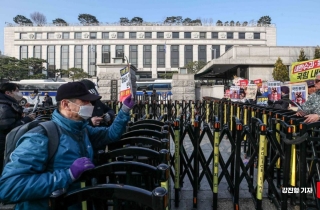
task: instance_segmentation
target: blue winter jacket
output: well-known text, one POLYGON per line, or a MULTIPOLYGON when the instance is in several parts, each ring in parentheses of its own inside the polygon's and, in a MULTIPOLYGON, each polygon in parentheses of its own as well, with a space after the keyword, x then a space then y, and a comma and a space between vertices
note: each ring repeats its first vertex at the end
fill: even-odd
POLYGON ((48 159, 48 138, 44 129, 39 126, 31 130, 25 134, 18 140, 16 149, 11 155, 11 161, 6 165, 0 178, 0 201, 7 203, 18 203, 15 209, 35 210, 49 209, 49 201, 48 197, 55 191, 64 188, 69 191, 80 187, 80 182, 72 182, 69 172, 69 168, 76 159, 82 157, 89 157, 93 162, 93 150, 104 149, 105 145, 111 142, 118 141, 125 130, 126 125, 130 118, 128 113, 126 113, 121 110, 115 120, 109 128, 103 127, 93 127, 89 126, 87 121, 76 121, 64 118, 56 109, 52 115, 52 119, 61 129, 59 146, 55 155, 46 167, 48 159))

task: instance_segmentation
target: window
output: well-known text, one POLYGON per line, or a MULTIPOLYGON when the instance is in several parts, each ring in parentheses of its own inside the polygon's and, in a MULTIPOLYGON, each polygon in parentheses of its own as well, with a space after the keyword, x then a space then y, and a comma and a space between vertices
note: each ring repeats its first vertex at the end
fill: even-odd
POLYGON ((26 33, 20 33, 20 39, 28 39, 28 34, 26 33))
POLYGON ((41 58, 42 57, 41 54, 41 46, 34 46, 34 50, 33 55, 34 58, 41 58))
POLYGON ((136 45, 130 45, 129 50, 129 62, 134 65, 137 66, 138 64, 138 46, 136 45))
POLYGON ((232 45, 226 45, 225 50, 226 51, 227 51, 234 46, 232 45))
POLYGON ((260 39, 260 33, 254 33, 254 39, 260 39))
MULTIPOLYGON (((48 46, 47 51, 47 62, 48 68, 46 68, 50 70, 54 70, 56 69, 55 66, 55 46, 48 46)), ((52 74, 54 73, 48 73, 48 76, 51 78, 56 76, 52 74)))
POLYGON ((90 32, 90 39, 96 39, 97 37, 97 32, 90 32))
POLYGON ((218 32, 212 32, 212 39, 218 39, 218 32))
POLYGON ((110 45, 103 45, 102 48, 102 63, 110 63, 110 45))
POLYGON ((215 59, 220 57, 220 45, 212 45, 212 49, 211 47, 212 51, 212 59, 215 59))
POLYGON ((69 32, 65 32, 62 34, 63 38, 64 39, 69 39, 70 33, 69 32))
POLYGON ((193 62, 193 45, 185 45, 185 60, 184 64, 186 65, 190 62, 193 62))
POLYGON ((171 67, 179 67, 179 45, 172 45, 171 48, 171 67))
POLYGON ((120 39, 124 39, 124 32, 117 32, 117 38, 120 39))
POLYGON ((42 33, 36 33, 35 36, 36 39, 42 39, 42 33))
POLYGON ((202 61, 207 62, 207 56, 206 49, 207 51, 206 45, 199 45, 198 48, 198 61, 202 61))
POLYGON ((48 33, 47 35, 47 39, 54 39, 54 33, 48 33))
POLYGON ((77 39, 81 39, 82 37, 82 32, 75 32, 75 37, 73 38, 77 39))
POLYGON ((109 39, 109 32, 103 32, 102 35, 102 39, 109 39))
POLYGON ((124 56, 124 45, 116 45, 116 57, 121 58, 125 57, 124 56))
POLYGON ((177 39, 179 39, 179 32, 173 32, 172 34, 172 38, 177 39))
POLYGON ((145 38, 150 38, 151 40, 152 36, 152 32, 145 32, 145 38))
POLYGON ((82 70, 82 45, 77 45, 75 46, 74 57, 74 67, 77 68, 81 68, 82 70))
POLYGON ((96 76, 96 45, 89 45, 88 48, 88 71, 89 75, 94 76, 96 76))
POLYGON ((152 65, 151 61, 152 59, 152 49, 151 47, 153 46, 149 45, 144 45, 143 48, 143 67, 151 67, 152 65))
POLYGON ((206 39, 206 34, 208 33, 204 32, 200 32, 200 39, 206 39))
POLYGON ((191 32, 184 32, 184 38, 186 39, 187 38, 191 38, 191 32))
MULTIPOLYGON (((69 46, 61 46, 61 69, 65 70, 69 69, 69 46)), ((66 75, 61 75, 64 76, 68 76, 66 75)))
POLYGON ((159 68, 163 67, 161 68, 165 67, 165 46, 163 45, 158 45, 157 48, 157 67, 161 67, 159 68))
POLYGON ((239 39, 245 39, 245 32, 239 32, 239 39))
POLYGON ((132 39, 136 39, 136 32, 130 32, 129 34, 129 38, 132 39))
POLYGON ((163 39, 164 37, 164 32, 157 32, 157 38, 159 39, 163 39))
POLYGON ((233 32, 227 32, 227 39, 233 39, 233 32))
POLYGON ((28 46, 20 46, 20 59, 24 59, 28 58, 28 46))

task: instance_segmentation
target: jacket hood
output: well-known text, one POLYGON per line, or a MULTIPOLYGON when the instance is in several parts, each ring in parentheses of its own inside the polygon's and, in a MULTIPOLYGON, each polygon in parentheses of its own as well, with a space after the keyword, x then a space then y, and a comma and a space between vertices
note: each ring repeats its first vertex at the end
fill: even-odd
POLYGON ((79 121, 72 120, 65 117, 61 115, 57 109, 53 112, 52 116, 52 120, 55 122, 64 129, 74 133, 81 133, 86 126, 88 125, 88 121, 85 120, 79 121))

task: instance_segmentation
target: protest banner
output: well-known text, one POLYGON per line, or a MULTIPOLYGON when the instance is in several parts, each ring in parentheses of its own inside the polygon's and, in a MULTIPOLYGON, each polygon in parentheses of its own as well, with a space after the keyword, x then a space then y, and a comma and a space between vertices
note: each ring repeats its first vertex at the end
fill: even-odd
POLYGON ((291 64, 290 79, 291 82, 299 82, 314 79, 317 74, 320 73, 320 59, 314 59, 316 60, 311 60, 300 62, 295 62, 291 64))
POLYGON ((230 89, 230 99, 233 101, 237 101, 240 97, 240 86, 231 86, 230 89))
POLYGON ((277 101, 281 99, 281 90, 280 81, 270 81, 272 82, 268 82, 268 99, 273 101, 277 101))
POLYGON ((261 79, 258 79, 254 80, 254 85, 255 83, 258 87, 259 88, 263 87, 262 86, 262 80, 261 79))
POLYGON ((258 88, 256 84, 249 84, 246 88, 246 97, 244 98, 249 99, 255 100, 256 98, 257 90, 258 88))
POLYGON ((268 101, 268 97, 264 96, 258 96, 257 99, 256 104, 259 105, 266 106, 268 101))
POLYGON ((128 66, 126 66, 120 70, 121 79, 120 94, 120 101, 122 102, 125 98, 131 94, 131 89, 132 91, 131 84, 131 79, 130 70, 128 66))

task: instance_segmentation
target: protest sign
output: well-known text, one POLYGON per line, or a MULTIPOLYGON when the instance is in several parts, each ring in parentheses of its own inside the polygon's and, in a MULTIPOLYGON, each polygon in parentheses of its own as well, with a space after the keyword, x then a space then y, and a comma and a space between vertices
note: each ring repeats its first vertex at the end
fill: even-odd
POLYGON ((254 100, 256 99, 257 89, 258 89, 257 85, 253 84, 249 84, 246 88, 246 97, 244 98, 248 99, 252 99, 254 100))
POLYGON ((240 86, 231 86, 230 89, 230 99, 233 101, 238 100, 240 97, 240 86))
POLYGON ((255 83, 258 87, 259 88, 263 87, 262 86, 262 80, 261 79, 258 79, 254 80, 254 85, 255 83))
POLYGON ((273 101, 277 101, 281 99, 281 90, 280 81, 270 81, 272 82, 268 82, 268 99, 273 101))
POLYGON ((295 62, 291 64, 290 79, 291 82, 299 82, 314 79, 317 74, 320 73, 320 59, 314 59, 316 60, 311 60, 300 62, 295 62))
POLYGON ((261 105, 266 106, 268 101, 268 97, 264 96, 258 96, 257 99, 256 103, 257 105, 261 105))
POLYGON ((131 79, 130 70, 128 66, 120 70, 121 79, 120 94, 120 101, 122 102, 125 98, 131 94, 131 89, 132 91, 131 84, 131 79))

